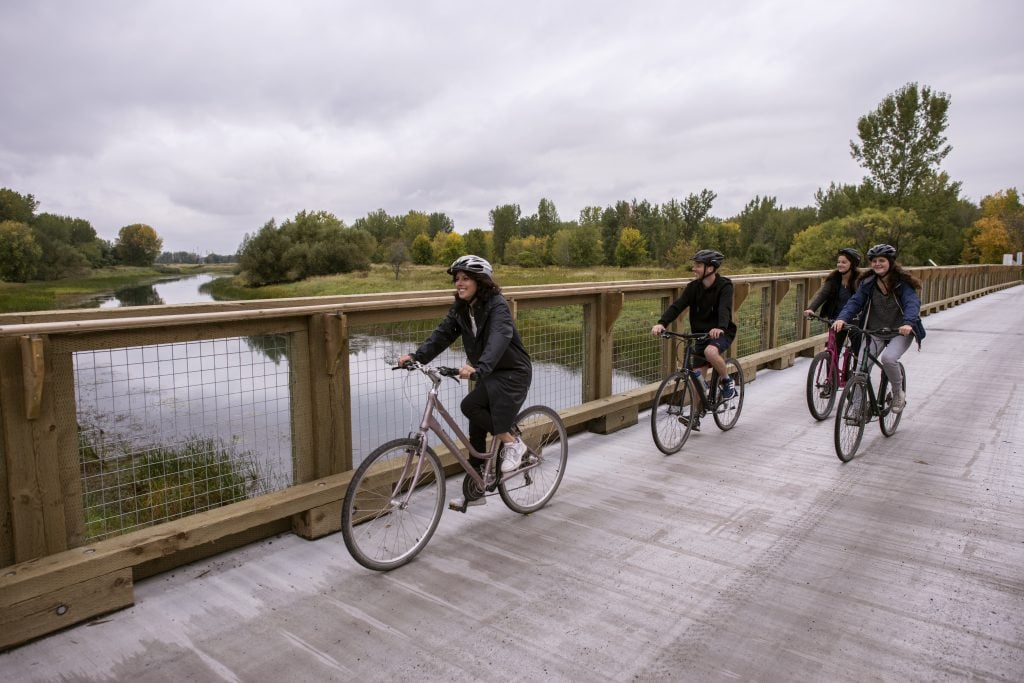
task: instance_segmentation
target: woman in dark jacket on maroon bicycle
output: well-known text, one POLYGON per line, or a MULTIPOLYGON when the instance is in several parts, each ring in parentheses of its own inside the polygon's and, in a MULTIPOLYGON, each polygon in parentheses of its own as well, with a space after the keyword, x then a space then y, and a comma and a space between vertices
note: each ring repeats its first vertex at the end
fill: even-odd
MULTIPOLYGON (((526 398, 532 379, 532 363, 515 326, 510 308, 499 287, 492 279, 493 270, 491 264, 480 256, 466 255, 455 260, 447 270, 455 285, 455 300, 444 319, 426 341, 412 354, 400 357, 399 367, 411 358, 426 364, 461 337, 467 358, 466 364, 460 369, 459 378, 477 380, 475 388, 462 400, 461 409, 469 421, 469 436, 472 447, 482 454, 486 449, 486 435, 492 434, 503 443, 501 471, 507 473, 519 468, 526 447, 521 440, 511 435, 510 430, 526 398)), ((464 509, 467 502, 457 498, 451 502, 452 506, 464 509)), ((469 501, 467 505, 482 505, 487 501, 484 497, 469 501)), ((484 462, 471 457, 471 462, 478 467, 484 462)))

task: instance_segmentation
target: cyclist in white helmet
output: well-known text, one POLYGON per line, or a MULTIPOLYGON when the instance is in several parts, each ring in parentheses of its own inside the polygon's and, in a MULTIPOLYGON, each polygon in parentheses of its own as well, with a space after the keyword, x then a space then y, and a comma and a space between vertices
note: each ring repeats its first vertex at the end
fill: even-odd
MULTIPOLYGON (((486 437, 489 432, 503 442, 501 471, 507 473, 519 468, 527 446, 510 434, 510 429, 525 400, 532 378, 532 363, 517 330, 508 304, 492 277, 494 270, 488 261, 476 255, 465 255, 455 260, 447 270, 455 286, 455 300, 445 317, 430 336, 414 353, 402 356, 398 362, 400 366, 411 359, 426 364, 461 337, 468 361, 459 371, 459 378, 477 380, 476 387, 462 400, 461 409, 469 421, 470 444, 479 452, 486 452, 486 437)), ((484 505, 487 499, 482 497, 466 502, 461 497, 451 501, 451 506, 464 510, 467 505, 484 505)), ((472 458, 475 467, 482 468, 484 461, 472 458)))

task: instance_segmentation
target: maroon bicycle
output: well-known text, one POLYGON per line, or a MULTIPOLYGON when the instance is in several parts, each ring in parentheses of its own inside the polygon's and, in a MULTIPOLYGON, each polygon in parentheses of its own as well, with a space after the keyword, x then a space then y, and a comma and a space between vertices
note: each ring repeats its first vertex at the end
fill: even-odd
POLYGON ((807 405, 812 416, 819 422, 828 418, 832 411, 837 397, 856 368, 856 352, 853 346, 853 333, 847 335, 840 346, 836 331, 831 328, 832 320, 812 314, 807 319, 818 320, 828 325, 828 337, 825 350, 815 355, 809 368, 806 387, 807 405))

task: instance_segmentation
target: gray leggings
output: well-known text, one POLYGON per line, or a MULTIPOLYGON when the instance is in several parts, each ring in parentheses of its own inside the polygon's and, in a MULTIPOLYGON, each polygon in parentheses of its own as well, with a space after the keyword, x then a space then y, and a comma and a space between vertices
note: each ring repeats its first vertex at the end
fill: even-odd
POLYGON ((899 367, 899 361, 902 356, 909 348, 913 340, 913 335, 909 334, 905 336, 900 335, 890 340, 887 345, 883 340, 872 339, 871 353, 877 357, 892 387, 902 387, 902 378, 899 367))

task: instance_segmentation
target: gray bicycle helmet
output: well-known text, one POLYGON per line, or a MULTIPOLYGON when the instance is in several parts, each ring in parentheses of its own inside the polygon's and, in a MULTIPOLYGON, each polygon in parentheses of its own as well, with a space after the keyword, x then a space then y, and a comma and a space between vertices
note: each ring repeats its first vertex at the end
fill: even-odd
POLYGON ((896 260, 897 252, 896 248, 888 244, 877 244, 867 251, 867 255, 868 261, 879 257, 883 257, 892 261, 896 260))
POLYGON ((725 256, 720 252, 708 249, 702 249, 695 253, 691 260, 692 261, 714 266, 716 269, 720 267, 724 260, 725 256))
POLYGON ((491 265, 487 260, 475 255, 463 255, 456 259, 447 270, 448 275, 454 275, 457 271, 462 271, 470 273, 484 274, 489 276, 493 273, 493 269, 491 265))
POLYGON ((856 249, 849 247, 838 249, 837 255, 845 255, 852 263, 852 268, 857 268, 861 261, 861 254, 856 249))

